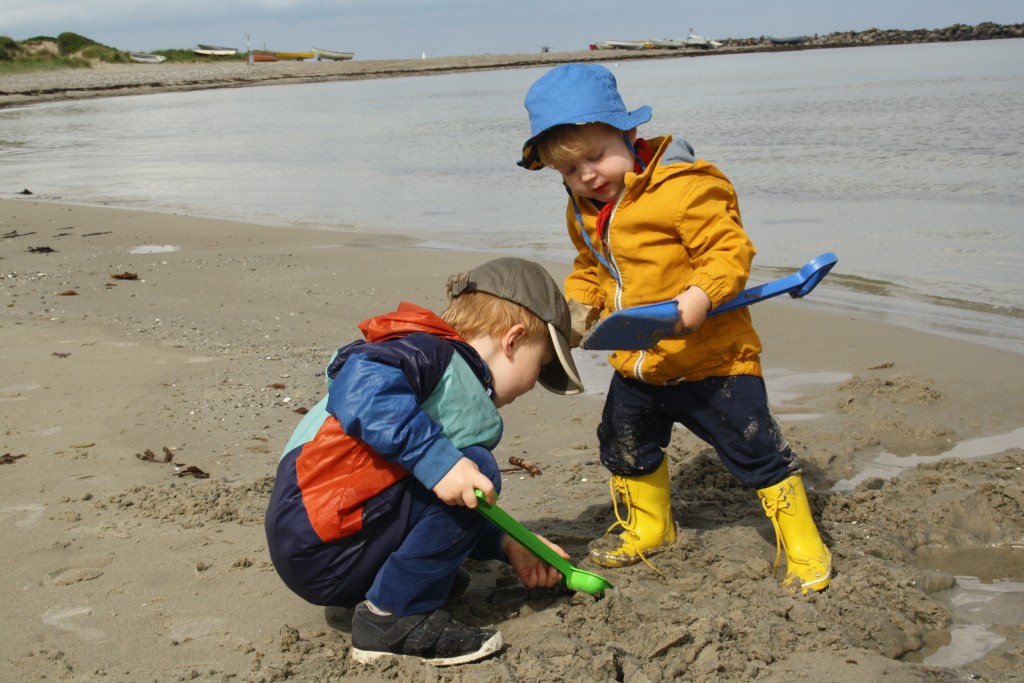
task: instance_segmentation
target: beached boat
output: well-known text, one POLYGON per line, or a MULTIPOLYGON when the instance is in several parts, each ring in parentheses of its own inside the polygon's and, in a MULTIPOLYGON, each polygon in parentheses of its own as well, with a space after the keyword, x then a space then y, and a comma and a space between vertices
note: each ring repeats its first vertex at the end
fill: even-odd
POLYGON ((591 49, 601 50, 608 49, 623 49, 630 50, 649 49, 653 48, 653 44, 651 40, 611 40, 607 41, 602 41, 590 45, 591 49))
POLYGON ((229 56, 237 54, 237 50, 226 48, 218 49, 197 47, 192 50, 193 53, 199 56, 229 56))
POLYGON ((131 60, 138 63, 148 63, 155 64, 164 62, 167 58, 162 55, 158 55, 147 53, 130 53, 129 55, 131 60))
POLYGON ((263 52, 254 52, 252 56, 254 62, 275 62, 279 61, 278 57, 274 54, 263 52))
POLYGON ((667 39, 660 40, 652 40, 651 42, 654 49, 681 49, 687 47, 687 41, 683 40, 667 39))
POLYGON ((336 61, 351 60, 354 56, 354 52, 343 52, 323 49, 314 47, 313 49, 318 61, 325 60, 336 61))
POLYGON ((310 51, 306 52, 277 52, 273 53, 281 60, 294 60, 301 61, 307 59, 312 59, 315 55, 315 51, 310 51))
POLYGON ((707 49, 720 47, 722 43, 690 32, 686 41, 686 46, 707 49))
POLYGON ((213 51, 225 55, 236 54, 238 49, 227 47, 201 44, 197 44, 197 49, 202 50, 213 51))
POLYGON ((797 45, 802 43, 806 40, 806 36, 801 35, 791 36, 768 35, 766 38, 770 43, 780 45, 797 45))

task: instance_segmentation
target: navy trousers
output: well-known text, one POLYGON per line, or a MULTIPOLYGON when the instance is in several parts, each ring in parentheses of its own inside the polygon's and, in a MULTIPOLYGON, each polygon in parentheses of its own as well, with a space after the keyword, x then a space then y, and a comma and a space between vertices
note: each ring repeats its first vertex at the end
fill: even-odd
MULTIPOLYGON (((324 544, 315 533, 296 495, 294 453, 281 461, 265 520, 270 556, 283 582, 302 598, 316 605, 352 607, 364 599, 401 616, 430 612, 444 604, 450 591, 458 568, 466 558, 505 560, 500 548, 501 532, 475 510, 446 504, 411 476, 406 478, 367 502, 366 509, 387 509, 355 535, 324 544)), ((498 466, 491 452, 481 447, 468 447, 462 454, 473 461, 500 492, 501 478, 498 466)))
POLYGON ((773 485, 799 471, 799 464, 769 410, 765 385, 762 378, 748 375, 718 377, 666 386, 650 385, 615 374, 611 382, 598 431, 602 464, 615 475, 630 477, 652 473, 660 465, 671 436, 673 424, 678 422, 714 448, 726 468, 746 486, 759 489, 773 485))

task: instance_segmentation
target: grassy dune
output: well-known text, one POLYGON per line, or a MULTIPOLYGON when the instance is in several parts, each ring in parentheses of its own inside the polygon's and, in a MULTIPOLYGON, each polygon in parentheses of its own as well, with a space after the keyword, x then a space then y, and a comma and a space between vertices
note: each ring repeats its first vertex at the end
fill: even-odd
MULTIPOLYGON (((17 41, 7 36, 0 36, 0 75, 6 75, 71 68, 89 68, 97 63, 127 63, 131 61, 129 52, 110 47, 74 33, 66 32, 56 37, 38 36, 21 41, 17 41)), ((195 62, 207 59, 194 54, 191 49, 167 49, 152 52, 166 57, 168 62, 195 62)), ((245 60, 245 53, 226 57, 218 57, 217 61, 245 60)))

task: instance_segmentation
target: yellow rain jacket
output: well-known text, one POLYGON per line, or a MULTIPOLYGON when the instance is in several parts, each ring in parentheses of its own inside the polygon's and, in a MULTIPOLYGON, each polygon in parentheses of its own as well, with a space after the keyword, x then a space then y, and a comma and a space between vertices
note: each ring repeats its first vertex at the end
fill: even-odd
MULTIPOLYGON (((566 297, 602 309, 601 318, 619 309, 665 301, 674 298, 691 286, 698 286, 709 296, 713 308, 737 296, 745 287, 755 249, 742 226, 737 197, 729 179, 711 163, 693 158, 691 149, 667 136, 649 140, 654 155, 643 172, 625 174, 625 189, 611 210, 601 238, 596 234, 599 209, 588 199, 572 194, 567 210, 568 232, 578 251, 573 271, 565 281, 566 297)), ((619 374, 656 385, 742 374, 761 376, 759 357, 761 345, 746 307, 706 319, 696 332, 685 338, 667 338, 645 351, 615 351, 608 360, 619 374)))

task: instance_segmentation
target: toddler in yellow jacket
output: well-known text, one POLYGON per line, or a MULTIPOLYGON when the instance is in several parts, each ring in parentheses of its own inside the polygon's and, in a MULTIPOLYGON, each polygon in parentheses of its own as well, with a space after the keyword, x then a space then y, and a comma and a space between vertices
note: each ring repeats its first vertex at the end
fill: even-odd
POLYGON ((668 464, 664 451, 677 422, 714 447, 722 462, 744 485, 757 490, 787 561, 786 586, 795 591, 823 591, 831 578, 831 556, 820 537, 810 511, 797 460, 770 411, 760 365, 761 344, 746 307, 708 318, 708 311, 736 296, 744 288, 756 250, 743 229, 736 194, 728 178, 712 164, 696 158, 688 143, 665 136, 647 140, 637 137, 637 127, 651 119, 650 106, 627 111, 610 70, 597 64, 565 64, 550 70, 530 87, 525 100, 532 130, 518 165, 533 171, 547 166, 558 172, 569 194, 566 215, 569 235, 578 252, 564 288, 573 314, 575 344, 595 321, 623 308, 675 299, 680 311, 674 334, 644 351, 614 351, 609 360, 615 370, 598 430, 601 462, 612 474, 610 485, 617 522, 589 547, 591 560, 603 567, 632 565, 675 544, 676 530, 671 507, 668 464))

